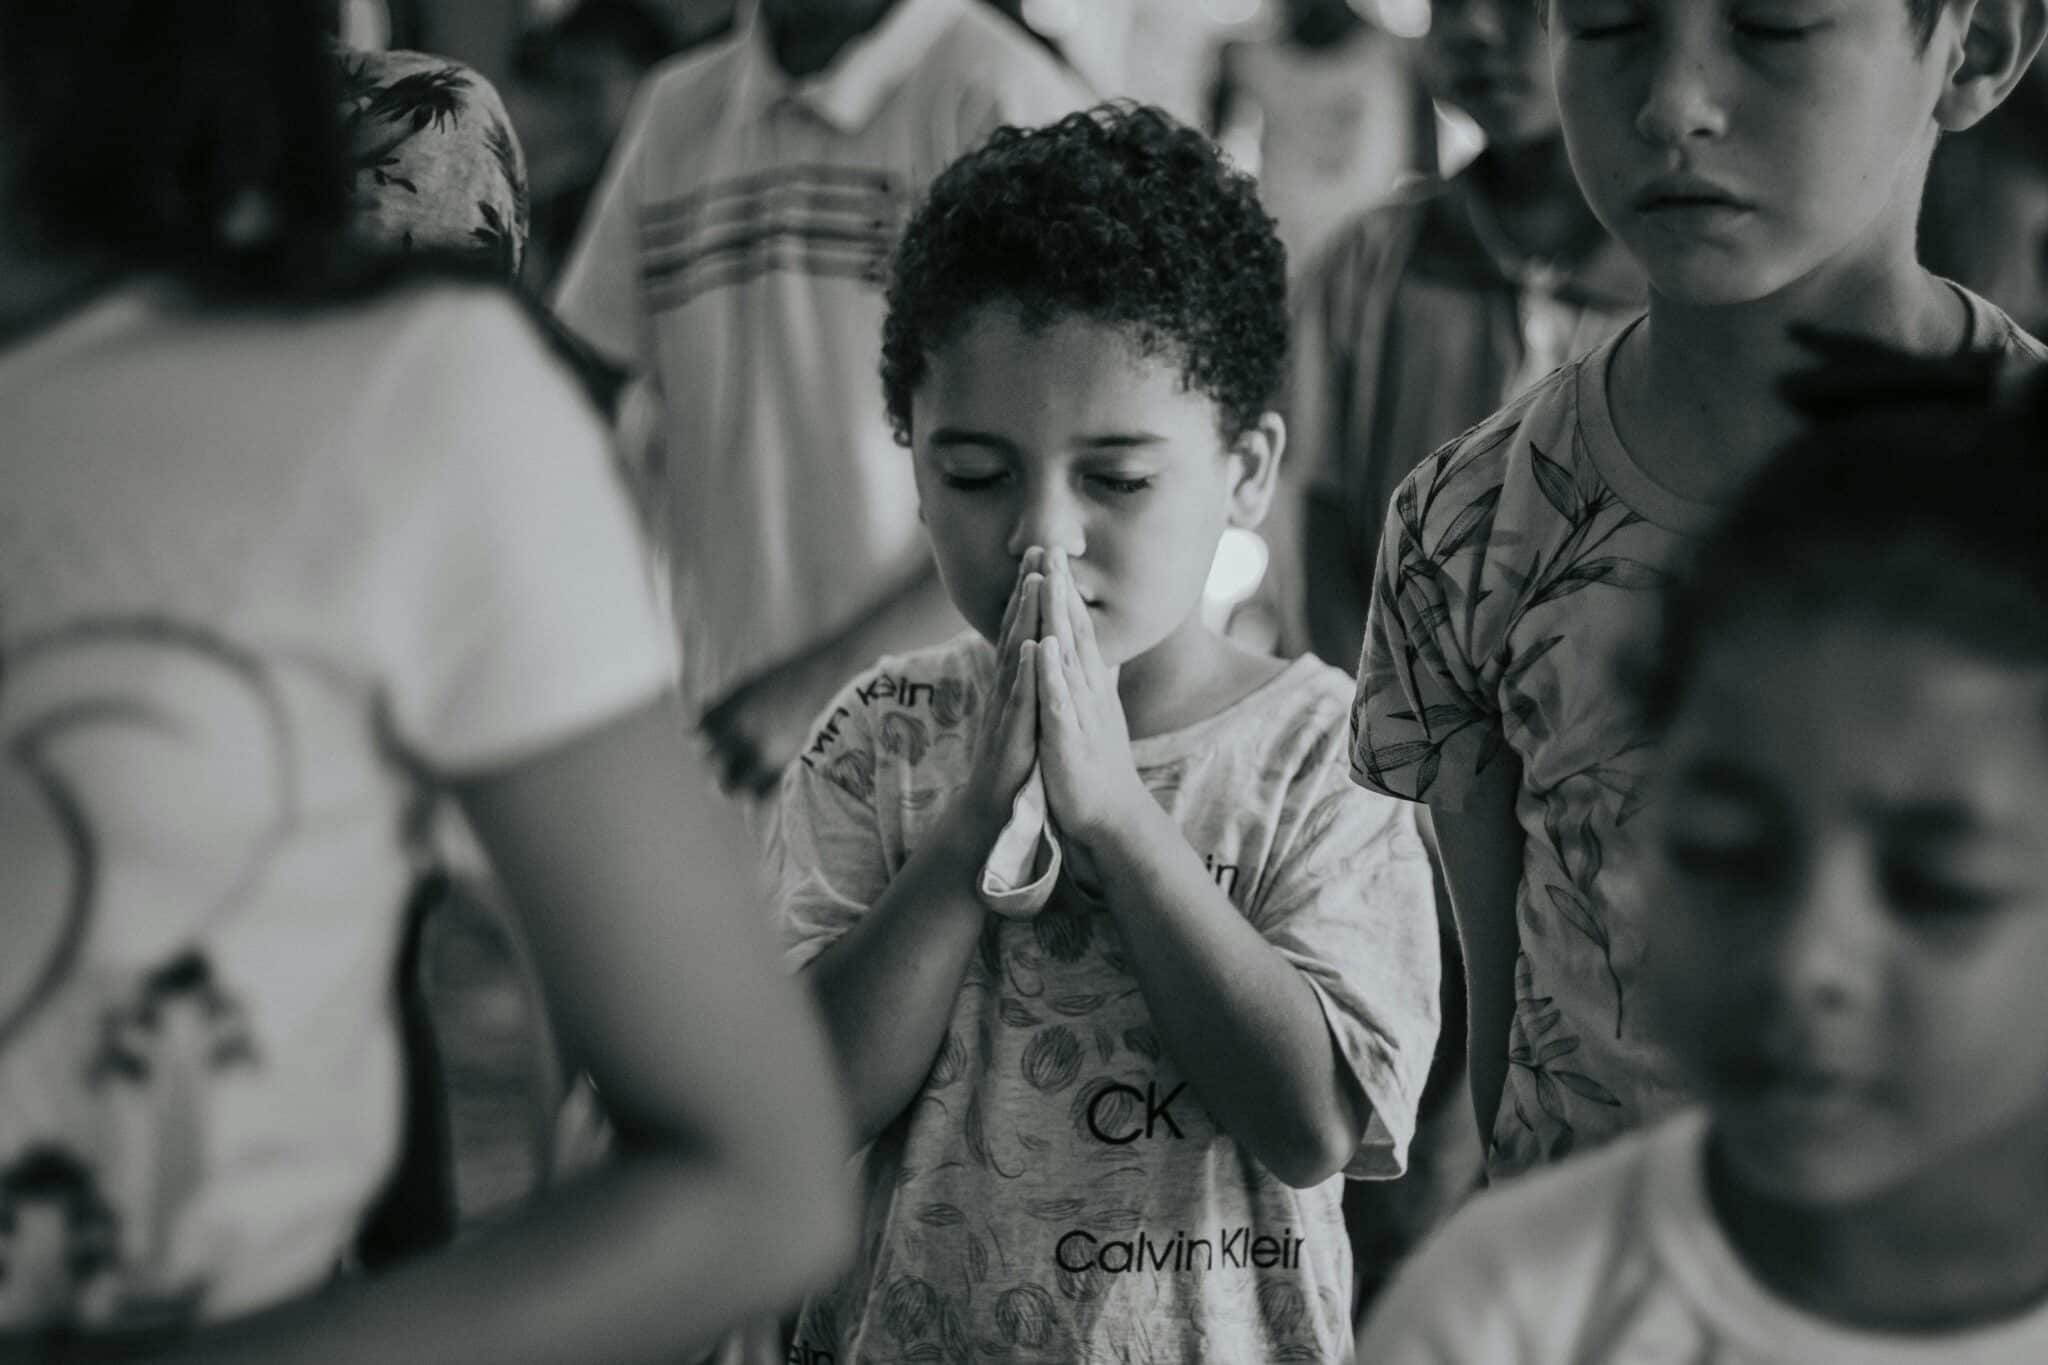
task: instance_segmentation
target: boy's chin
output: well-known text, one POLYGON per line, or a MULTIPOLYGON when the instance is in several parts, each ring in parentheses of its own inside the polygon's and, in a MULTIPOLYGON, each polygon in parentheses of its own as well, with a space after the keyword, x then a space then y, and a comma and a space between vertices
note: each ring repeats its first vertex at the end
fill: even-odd
POLYGON ((1694 308, 1724 307, 1755 303, 1777 292, 1785 283, 1764 272, 1725 260, 1700 259, 1704 252, 1677 258, 1650 256, 1645 258, 1652 292, 1670 302, 1694 308))
POLYGON ((1822 1140, 1760 1131, 1717 1117, 1715 1144, 1729 1178, 1754 1195, 1787 1206, 1818 1209, 1839 1208, 1872 1200, 1910 1180, 1916 1168, 1911 1156, 1872 1132, 1846 1139, 1822 1140))

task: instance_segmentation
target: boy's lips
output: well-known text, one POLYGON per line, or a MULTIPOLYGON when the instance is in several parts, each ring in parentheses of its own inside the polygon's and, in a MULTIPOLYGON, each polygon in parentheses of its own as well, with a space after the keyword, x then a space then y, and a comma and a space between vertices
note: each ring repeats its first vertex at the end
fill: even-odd
POLYGON ((1811 1056, 1751 1053, 1722 1059, 1717 1069, 1722 1088, 1739 1101, 1776 1107, 1791 1106, 1807 1107, 1855 1104, 1871 1099, 1878 1085, 1872 1072, 1811 1056))
POLYGON ((1660 178, 1649 183, 1633 198, 1632 205, 1638 213, 1689 211, 1747 212, 1754 206, 1712 180, 1691 174, 1679 174, 1660 178))

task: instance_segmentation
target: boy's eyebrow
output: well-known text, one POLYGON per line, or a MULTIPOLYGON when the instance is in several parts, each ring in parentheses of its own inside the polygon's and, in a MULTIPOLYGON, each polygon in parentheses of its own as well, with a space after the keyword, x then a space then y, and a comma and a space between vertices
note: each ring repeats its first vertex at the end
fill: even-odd
POLYGON ((1923 801, 1894 805, 1878 801, 1858 802, 1859 813, 1865 819, 1899 837, 1929 842, 1954 839, 1986 831, 1994 822, 1988 822, 1978 810, 1963 802, 1923 801))
POLYGON ((1167 438, 1155 433, 1140 431, 1106 433, 1084 437, 1079 443, 1083 448, 1094 450, 1138 449, 1163 444, 1167 438))
POLYGON ((929 437, 929 444, 935 448, 977 447, 993 449, 1004 453, 1015 454, 1017 449, 1014 443, 997 434, 959 427, 948 426, 935 429, 929 437))

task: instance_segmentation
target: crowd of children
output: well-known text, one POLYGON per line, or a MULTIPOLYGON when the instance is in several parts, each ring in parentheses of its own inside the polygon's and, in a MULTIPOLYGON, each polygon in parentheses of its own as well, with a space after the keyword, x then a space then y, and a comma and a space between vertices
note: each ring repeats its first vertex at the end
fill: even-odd
MULTIPOLYGON (((849 671, 783 769, 760 860, 711 780, 734 774, 737 729, 694 751, 675 639, 577 342, 495 281, 508 263, 368 250, 323 0, 0 6, 0 1360, 693 1361, 733 1324, 790 1309, 789 1362, 2026 1363, 2048 1359, 2048 1029, 2048 349, 1997 303, 1921 264, 1928 167, 2034 78, 2048 0, 1440 0, 1421 68, 1490 138, 1472 167, 1357 218, 1295 276, 1253 179, 1163 111, 1117 103, 977 135, 936 159, 873 278, 874 392, 958 636, 849 671), (435 799, 459 802, 519 911, 558 1023, 618 1132, 599 1167, 455 1244, 366 1274, 349 1251, 398 1158, 404 1066, 392 981, 435 799), (1310 652, 1279 658, 1234 643, 1201 609, 1218 541, 1278 508, 1310 652), (1483 1145, 1466 1205, 1345 1203, 1345 1186, 1458 1159, 1440 1097, 1462 1071, 1483 1145), (132 100, 107 100, 106 65, 138 75, 132 100)), ((813 64, 787 29, 653 78, 563 298, 600 353, 654 368, 767 337, 664 331, 690 302, 781 275, 848 285, 819 218, 900 194, 805 161, 894 78, 959 93, 925 55, 1000 41, 938 0, 871 1, 813 64), (724 238, 695 191, 644 162, 690 94, 749 157, 797 159, 716 193, 807 225, 801 251, 724 238)), ((749 409, 795 422, 801 387, 749 409)), ((725 512, 670 505, 678 535, 725 512)))

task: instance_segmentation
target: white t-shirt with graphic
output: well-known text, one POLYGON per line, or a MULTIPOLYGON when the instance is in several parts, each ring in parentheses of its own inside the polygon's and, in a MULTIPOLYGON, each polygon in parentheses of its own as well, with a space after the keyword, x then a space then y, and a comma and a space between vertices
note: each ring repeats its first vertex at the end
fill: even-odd
MULTIPOLYGON (((971 1358, 1164 1361, 1349 1360, 1350 1266, 1340 1207, 1341 1178, 1297 1191, 1264 1169, 1208 1115, 1164 1049, 1110 910, 1066 885, 1034 920, 989 917, 924 1088, 867 1154, 862 1251, 836 1289, 806 1307, 792 1358, 838 1362, 971 1358)), ((1438 936, 1428 868, 1406 806, 1356 788, 1346 777, 1347 677, 1308 656, 1207 721, 1132 744, 1138 771, 1240 913, 1305 977, 1322 1003, 1338 1052, 1372 1106, 1373 1120, 1344 1174, 1379 1179, 1400 1173, 1437 1030, 1438 936)), ((804 965, 853 926, 888 886, 966 781, 974 758, 975 721, 994 674, 994 648, 974 635, 882 663, 847 686, 785 781, 777 897, 794 964, 804 965)))
POLYGON ((2048 1358, 2048 1306, 1996 1325, 1959 1332, 1908 1336, 1855 1330, 1808 1314, 1768 1290, 1743 1263, 1711 1210, 1705 1183, 1706 1114, 1689 1110, 1585 1157, 1519 1180, 1468 1205, 1398 1276, 1361 1336, 1359 1359, 1377 1365, 1777 1365, 2037 1365, 2048 1358))
POLYGON ((242 1313, 309 1290, 331 1274, 395 1156, 401 1116, 393 963, 408 888, 423 860, 429 775, 485 771, 516 761, 650 699, 673 682, 673 650, 598 417, 510 301, 478 290, 409 289, 314 317, 194 309, 166 285, 125 286, 0 357, 0 1332, 160 1327, 242 1313))

